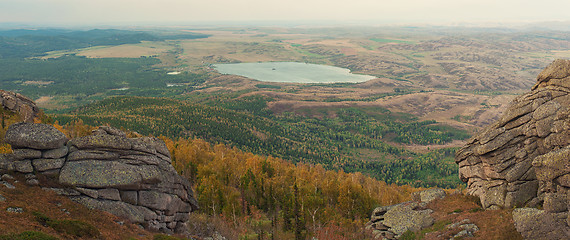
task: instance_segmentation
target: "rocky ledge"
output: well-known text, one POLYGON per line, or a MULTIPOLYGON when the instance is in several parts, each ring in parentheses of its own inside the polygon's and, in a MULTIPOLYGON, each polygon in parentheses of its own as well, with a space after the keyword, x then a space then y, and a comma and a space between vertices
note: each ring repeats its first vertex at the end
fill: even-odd
POLYGON ((4 108, 13 112, 19 113, 22 118, 23 122, 33 122, 34 118, 39 117, 40 110, 34 102, 29 98, 18 93, 11 92, 3 90, 0 90, 0 107, 4 108))
POLYGON ((513 216, 517 230, 527 239, 570 239, 570 217, 568 213, 570 200, 570 60, 556 60, 542 71, 538 76, 537 82, 532 91, 515 98, 501 119, 484 129, 457 152, 455 161, 459 164, 459 176, 467 185, 467 193, 479 197, 484 208, 489 209, 527 207, 514 210, 513 216), (533 208, 542 206, 542 209, 533 208))
POLYGON ((18 123, 10 126, 6 134, 6 140, 13 148, 13 154, 0 155, 0 171, 11 171, 27 174, 28 183, 49 186, 59 186, 51 189, 89 207, 106 211, 125 218, 135 223, 139 223, 147 229, 171 233, 186 233, 189 213, 198 208, 189 182, 177 174, 171 163, 170 154, 163 141, 153 137, 128 138, 124 132, 110 127, 100 127, 89 136, 68 140, 65 135, 50 125, 29 123, 18 123), (36 179, 43 179, 50 182, 40 182, 36 179), (40 174, 42 178, 33 177, 40 174))

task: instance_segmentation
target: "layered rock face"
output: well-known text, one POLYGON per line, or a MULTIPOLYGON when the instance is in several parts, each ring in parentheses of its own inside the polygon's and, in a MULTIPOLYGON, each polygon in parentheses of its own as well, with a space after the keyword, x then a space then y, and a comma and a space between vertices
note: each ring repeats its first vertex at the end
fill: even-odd
POLYGON ((90 207, 106 211, 128 219, 133 222, 142 224, 145 228, 170 233, 181 233, 186 231, 190 212, 198 208, 189 182, 177 174, 171 163, 170 154, 163 141, 151 137, 135 138, 127 138, 124 132, 110 127, 99 127, 92 135, 68 141, 64 134, 49 125, 41 124, 19 123, 10 126, 6 134, 6 141, 12 145, 15 153, 0 157, 0 169, 16 171, 21 173, 46 175, 65 187, 52 189, 62 194, 67 195, 74 200, 90 207))
POLYGON ((480 197, 484 208, 524 206, 525 204, 537 202, 546 190, 537 178, 536 169, 533 165, 533 161, 539 157, 556 150, 562 149, 570 144, 570 60, 556 60, 539 75, 537 84, 532 91, 516 98, 510 105, 502 118, 482 131, 471 139, 468 144, 459 150, 456 155, 456 161, 460 166, 459 174, 461 179, 468 184, 468 193, 480 197))
POLYGON ((11 111, 19 113, 21 115, 24 122, 33 122, 33 118, 38 117, 40 111, 36 104, 30 99, 20 94, 2 90, 0 90, 0 106, 11 111))
POLYGON ((468 184, 468 194, 479 196, 483 207, 489 209, 528 206, 532 207, 542 204, 544 210, 532 209, 515 209, 514 214, 516 228, 526 239, 565 239, 570 236, 568 212, 570 185, 570 60, 556 60, 539 74, 537 83, 530 92, 517 97, 511 104, 501 119, 483 130, 475 136, 462 148, 456 154, 456 161, 459 165, 459 177, 468 184))

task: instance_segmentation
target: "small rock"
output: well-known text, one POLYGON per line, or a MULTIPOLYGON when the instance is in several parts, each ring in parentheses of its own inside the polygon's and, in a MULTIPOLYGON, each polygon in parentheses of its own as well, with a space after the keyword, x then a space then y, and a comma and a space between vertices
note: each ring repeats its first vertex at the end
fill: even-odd
POLYGON ((22 208, 18 207, 9 207, 5 210, 8 212, 13 213, 22 213, 25 211, 22 208))
POLYGON ((463 224, 465 225, 461 225, 460 228, 461 228, 470 232, 470 233, 474 233, 478 231, 479 231, 479 229, 477 225, 473 224, 463 224))
POLYGON ((9 180, 13 180, 14 178, 14 177, 8 174, 3 174, 1 177, 1 179, 5 181, 9 180))
POLYGON ((415 200, 422 202, 428 203, 436 199, 440 199, 445 198, 446 194, 444 190, 439 188, 434 188, 412 194, 412 198, 415 200))
POLYGON ((29 173, 30 174, 26 174, 25 177, 27 179, 36 179, 37 178, 36 175, 29 173))
POLYGON ((473 237, 473 234, 470 232, 466 230, 463 230, 461 231, 455 235, 454 235, 453 239, 457 238, 472 237, 473 237))
POLYGON ((39 184, 39 183, 38 179, 34 179, 36 178, 32 179, 28 179, 26 180, 26 184, 30 186, 38 186, 39 184))
POLYGON ((214 240, 225 240, 227 239, 220 234, 221 233, 216 232, 212 235, 212 236, 214 240))
POLYGON ((9 189, 15 189, 15 186, 7 182, 3 181, 1 181, 0 184, 1 184, 8 188, 9 189))
POLYGON ((70 215, 71 214, 67 209, 64 208, 62 209, 59 210, 63 212, 66 214, 70 215))
POLYGON ((0 196, 0 202, 2 202, 6 201, 6 198, 1 195, 0 196))
POLYGON ((463 219, 462 221, 451 224, 446 227, 449 229, 451 229, 459 227, 461 225, 467 224, 471 223, 471 220, 469 219, 463 219))
POLYGON ((95 130, 91 131, 96 135, 97 134, 105 134, 123 137, 125 138, 127 137, 126 133, 116 128, 108 126, 99 126, 99 128, 95 130))

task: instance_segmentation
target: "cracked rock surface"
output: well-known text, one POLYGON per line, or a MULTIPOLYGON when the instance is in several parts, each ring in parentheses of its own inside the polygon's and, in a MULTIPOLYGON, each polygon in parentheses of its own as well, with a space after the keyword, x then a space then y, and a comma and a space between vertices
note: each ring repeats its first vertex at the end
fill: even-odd
POLYGON ((538 75, 537 82, 531 91, 514 99, 503 116, 495 123, 485 128, 471 139, 464 147, 457 151, 455 160, 459 167, 459 178, 467 183, 467 193, 479 197, 484 208, 491 209, 523 207, 527 208, 515 209, 513 213, 516 228, 527 239, 570 239, 570 233, 568 213, 570 185, 570 60, 559 59, 554 61, 538 75), (542 211, 533 207, 542 206, 542 211))
MULTIPOLYGON (((10 126, 6 134, 6 141, 13 146, 13 154, 0 155, 0 170, 13 171, 33 176, 37 174, 46 176, 50 179, 55 179, 61 187, 50 189, 89 207, 106 211, 134 222, 142 224, 147 229, 169 233, 185 233, 190 212, 198 208, 189 181, 178 175, 171 163, 170 154, 163 141, 153 137, 127 138, 125 133, 117 129, 105 126, 101 127, 88 136, 69 140, 60 132, 51 125, 30 123, 18 123, 10 126)), ((30 178, 31 184, 42 185, 36 178, 30 178)))
POLYGON ((413 201, 406 202, 389 206, 382 206, 375 209, 374 210, 371 216, 371 220, 366 224, 366 230, 371 231, 375 239, 398 239, 407 231, 411 231, 416 232, 433 225, 434 221, 433 217, 431 216, 432 210, 425 207, 428 203, 436 199, 440 199, 445 197, 445 193, 442 189, 437 188, 426 190, 412 194, 413 201))

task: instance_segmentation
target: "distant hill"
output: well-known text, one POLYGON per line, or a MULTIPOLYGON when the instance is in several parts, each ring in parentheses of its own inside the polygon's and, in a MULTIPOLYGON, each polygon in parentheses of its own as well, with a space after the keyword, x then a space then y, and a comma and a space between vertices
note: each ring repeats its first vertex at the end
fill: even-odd
POLYGON ((210 35, 194 33, 190 33, 171 35, 157 35, 146 32, 111 29, 96 29, 85 31, 73 31, 58 29, 45 29, 37 30, 15 29, 11 30, 0 31, 0 58, 21 58, 41 56, 50 51, 67 50, 97 46, 110 46, 126 44, 139 43, 142 41, 160 41, 174 39, 187 39, 206 38, 210 35))

